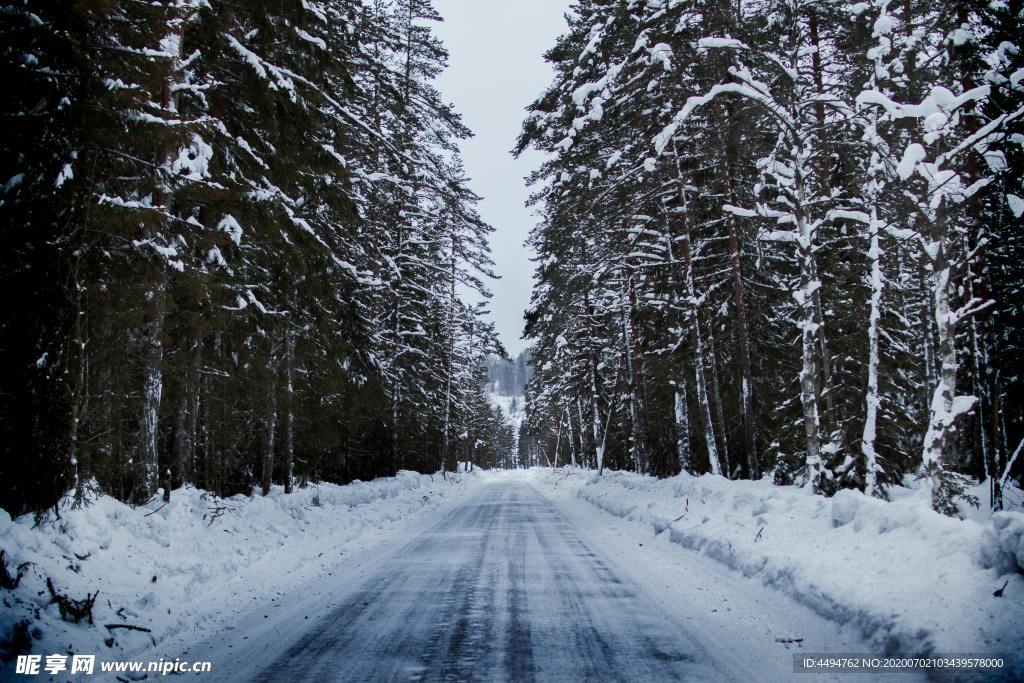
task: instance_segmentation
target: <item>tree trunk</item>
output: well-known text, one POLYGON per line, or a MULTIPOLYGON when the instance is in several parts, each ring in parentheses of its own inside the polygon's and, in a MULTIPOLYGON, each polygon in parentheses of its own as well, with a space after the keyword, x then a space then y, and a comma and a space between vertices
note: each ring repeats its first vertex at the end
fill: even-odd
MULTIPOLYGON (((673 153, 679 189, 679 219, 680 228, 678 238, 681 248, 682 283, 685 301, 685 317, 691 342, 696 388, 696 395, 711 472, 716 475, 721 475, 721 466, 710 408, 704 364, 704 352, 702 332, 700 328, 698 305, 693 269, 692 246, 690 232, 686 182, 677 148, 673 141, 673 153)), ((674 262, 674 241, 670 231, 667 247, 667 252, 670 263, 674 262)), ((681 379, 676 382, 676 414, 679 414, 679 391, 681 379)), ((677 435, 677 454, 679 437, 677 435)), ((685 403, 685 392, 682 398, 685 403)))
MULTIPOLYGON (((754 407, 752 370, 749 335, 745 300, 746 298, 741 267, 738 229, 735 216, 731 213, 726 215, 731 277, 733 288, 734 315, 737 338, 737 351, 740 373, 740 409, 747 474, 752 479, 760 479, 761 471, 756 446, 756 431, 754 407)), ((727 161, 721 168, 727 191, 728 202, 732 205, 736 205, 730 165, 727 161)))
POLYGON ((188 427, 189 417, 189 390, 186 379, 182 383, 174 416, 174 437, 173 460, 178 473, 179 481, 184 479, 184 466, 190 458, 189 453, 191 449, 190 441, 191 437, 188 427))
POLYGON ((604 444, 602 438, 602 429, 597 390, 597 372, 596 367, 597 363, 592 353, 590 368, 590 378, 592 417, 593 438, 594 442, 596 464, 599 476, 603 474, 604 460, 604 444))
MULTIPOLYGON (((593 349, 589 349, 589 372, 592 418, 592 428, 596 466, 599 476, 603 475, 604 459, 604 443, 602 437, 602 427, 598 395, 597 368, 598 363, 597 352, 593 349)), ((588 320, 593 320, 593 310, 590 302, 589 291, 584 290, 584 308, 587 312, 588 320)), ((582 263, 586 263, 586 255, 585 248, 581 246, 582 263)))
POLYGON ((294 366, 295 344, 295 330, 291 324, 286 324, 284 347, 285 414, 283 422, 283 451, 285 476, 284 489, 285 494, 291 494, 293 490, 294 458, 294 366))
MULTIPOLYGON (((144 306, 144 318, 141 333, 142 379, 142 402, 139 421, 139 457, 137 490, 138 498, 148 500, 156 491, 159 485, 158 420, 163 388, 162 366, 163 358, 162 338, 165 325, 167 276, 164 263, 156 264, 153 280, 147 287, 144 306)), ((178 112, 179 97, 177 88, 183 45, 183 29, 179 18, 169 15, 167 32, 160 41, 161 49, 174 55, 162 82, 161 102, 162 110, 173 118, 178 112)), ((160 168, 156 187, 157 201, 168 215, 174 211, 174 198, 171 180, 175 175, 173 166, 174 150, 172 144, 165 144, 159 149, 157 162, 160 168)), ((173 15, 173 7, 168 14, 173 15)))
MULTIPOLYGON (((217 495, 221 495, 223 491, 223 472, 221 451, 217 437, 217 430, 214 424, 214 413, 213 409, 214 397, 217 387, 213 373, 208 373, 203 379, 202 421, 204 469, 205 473, 205 486, 217 495)), ((211 350, 213 362, 218 369, 222 366, 223 360, 222 333, 216 332, 213 336, 211 350)))
POLYGON ((554 454, 554 461, 553 468, 556 469, 558 468, 558 463, 560 446, 561 440, 562 420, 560 419, 557 426, 555 443, 554 454))
POLYGON ((675 381, 674 394, 674 420, 676 436, 676 456, 680 472, 692 473, 691 454, 691 449, 689 437, 689 418, 685 385, 680 381, 675 381))
POLYGON ((871 261, 871 272, 870 277, 871 293, 868 335, 869 355, 866 406, 866 416, 862 438, 862 451, 865 461, 865 493, 870 496, 881 496, 881 490, 878 480, 879 469, 877 460, 876 441, 878 410, 880 406, 879 383, 881 305, 884 284, 881 259, 882 255, 880 240, 881 221, 877 218, 877 207, 871 206, 870 233, 870 246, 868 254, 871 261))
POLYGON ((956 386, 958 366, 955 347, 957 322, 950 306, 952 272, 946 252, 946 243, 948 228, 944 198, 937 210, 928 245, 925 251, 933 266, 933 284, 934 310, 940 367, 938 382, 931 401, 928 428, 924 437, 923 458, 926 485, 930 490, 933 509, 948 514, 955 512, 955 502, 949 496, 944 483, 946 462, 955 460, 955 421, 958 416, 970 410, 975 401, 974 397, 961 397, 962 401, 957 401, 956 386))
POLYGON ((579 431, 578 435, 579 439, 579 449, 580 457, 583 462, 583 466, 589 468, 589 465, 587 461, 585 440, 586 424, 584 417, 584 412, 582 406, 582 399, 578 394, 576 400, 577 414, 579 427, 579 431))
POLYGON ((632 283, 632 272, 627 268, 625 274, 622 308, 623 350, 625 357, 629 388, 628 397, 631 423, 632 453, 635 471, 639 473, 646 473, 647 464, 641 425, 641 411, 639 403, 638 388, 639 382, 634 353, 632 321, 633 302, 632 283))
POLYGON ((573 435, 572 415, 568 407, 566 407, 564 413, 567 426, 567 441, 570 451, 571 463, 571 467, 575 469, 577 467, 577 463, 575 443, 573 435))
POLYGON ((158 422, 163 389, 162 374, 163 350, 162 338, 166 313, 165 287, 162 266, 157 280, 147 294, 146 308, 141 337, 142 373, 142 401, 139 420, 139 454, 137 492, 138 501, 146 501, 155 494, 159 486, 158 422))
POLYGON ((182 483, 192 480, 197 438, 199 391, 199 367, 201 360, 201 332, 191 342, 191 346, 188 350, 188 364, 180 385, 180 393, 175 411, 174 430, 174 445, 173 462, 177 480, 182 483))
MULTIPOLYGON (((801 170, 797 168, 795 180, 797 200, 795 210, 798 233, 800 272, 800 287, 795 296, 800 310, 799 327, 801 331, 802 361, 800 373, 801 401, 806 442, 807 485, 817 494, 821 489, 821 481, 824 471, 820 447, 820 422, 818 404, 818 365, 819 351, 818 334, 820 327, 814 302, 814 293, 821 286, 815 275, 817 271, 814 252, 814 229, 804 213, 805 201, 805 181, 801 170)), ((794 157, 800 163, 801 155, 798 150, 794 157)))
POLYGON ((720 437, 720 447, 723 472, 726 477, 731 479, 734 475, 729 457, 728 437, 725 422, 723 401, 721 397, 716 345, 714 330, 714 322, 708 327, 708 355, 710 360, 711 376, 711 384, 714 412, 714 417, 718 433, 720 437))
POLYGON ((271 489, 274 463, 275 439, 277 416, 277 370, 274 355, 275 351, 272 349, 267 365, 267 373, 264 416, 263 442, 262 446, 263 454, 261 486, 263 496, 269 495, 271 489))
POLYGON ((84 411, 86 399, 86 353, 87 343, 85 338, 84 309, 82 303, 82 287, 78 278, 78 265, 77 260, 71 285, 75 291, 74 298, 75 304, 73 312, 74 317, 71 347, 68 357, 74 361, 74 366, 69 368, 72 379, 68 427, 68 463, 72 477, 72 489, 74 493, 74 504, 84 503, 84 485, 78 449, 81 417, 84 411))
POLYGON ((455 343, 456 333, 455 309, 456 305, 456 271, 454 235, 453 234, 451 261, 449 276, 449 301, 448 344, 446 361, 445 396, 443 415, 441 454, 441 471, 445 472, 449 449, 452 395, 453 384, 455 343))

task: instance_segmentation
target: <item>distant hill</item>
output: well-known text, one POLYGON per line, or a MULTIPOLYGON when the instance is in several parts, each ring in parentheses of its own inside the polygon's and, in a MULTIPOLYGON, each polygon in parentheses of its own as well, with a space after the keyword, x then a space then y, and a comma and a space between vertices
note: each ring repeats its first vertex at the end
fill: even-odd
POLYGON ((491 401, 501 412, 510 425, 513 437, 512 448, 509 461, 511 467, 519 467, 519 440, 520 428, 525 416, 525 386, 532 376, 531 355, 530 350, 525 350, 513 360, 505 360, 495 355, 489 356, 486 362, 488 374, 488 390, 491 401))
POLYGON ((514 360, 506 361, 495 355, 490 356, 486 361, 488 371, 489 389, 491 393, 497 396, 514 397, 523 397, 526 384, 532 376, 531 353, 528 349, 520 353, 514 360))

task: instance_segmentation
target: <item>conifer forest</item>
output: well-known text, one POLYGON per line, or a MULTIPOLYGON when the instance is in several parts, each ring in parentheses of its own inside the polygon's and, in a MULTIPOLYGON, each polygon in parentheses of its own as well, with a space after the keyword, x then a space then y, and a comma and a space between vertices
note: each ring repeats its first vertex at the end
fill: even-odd
POLYGON ((146 680, 174 673, 205 681, 709 681, 872 680, 1024 681, 1024 0, 0 0, 0 369, 0 681, 146 680))
POLYGON ((427 0, 314 2, 100 2, 12 2, 3 13, 4 116, 3 269, 9 299, 0 329, 5 368, 0 422, 2 505, 13 512, 46 507, 71 487, 81 496, 89 485, 133 503, 188 482, 222 495, 310 479, 342 482, 414 469, 433 472, 466 455, 485 465, 493 459, 499 420, 483 392, 484 358, 503 351, 483 313, 491 267, 488 233, 466 181, 456 145, 470 133, 431 83, 446 61, 446 51, 424 24, 439 18, 427 0))
POLYGON ((739 2, 585 1, 548 55, 557 77, 531 107, 516 149, 541 148, 550 158, 531 178, 543 218, 529 237, 538 259, 537 282, 526 322, 536 366, 528 428, 541 439, 560 438, 597 469, 606 466, 667 477, 681 470, 805 485, 822 494, 855 487, 877 497, 908 476, 923 478, 937 510, 953 512, 967 476, 990 482, 995 505, 1024 439, 1021 287, 1024 138, 1024 58, 1019 49, 1024 19, 1021 3, 842 2, 795 0, 739 2))

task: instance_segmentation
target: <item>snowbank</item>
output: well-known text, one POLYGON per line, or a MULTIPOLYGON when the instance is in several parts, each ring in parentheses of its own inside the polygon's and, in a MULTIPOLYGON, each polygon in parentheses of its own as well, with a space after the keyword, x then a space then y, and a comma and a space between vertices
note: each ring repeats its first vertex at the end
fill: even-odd
POLYGON ((538 470, 537 481, 549 491, 576 496, 616 516, 647 525, 653 534, 668 533, 672 542, 701 553, 785 593, 833 621, 858 627, 870 643, 892 654, 963 653, 997 654, 1013 662, 1015 678, 1024 680, 1024 558, 1024 513, 1003 512, 984 522, 948 518, 933 512, 917 494, 906 495, 892 503, 874 499, 855 491, 844 491, 829 500, 794 487, 777 487, 766 481, 732 481, 716 476, 680 476, 663 480, 620 472, 606 472, 603 477, 577 470, 570 474, 538 470), (992 593, 1008 581, 1002 598, 992 593))
MULTIPOLYGON (((0 589, 0 656, 15 624, 28 620, 32 654, 77 652, 112 659, 140 652, 169 637, 201 632, 241 607, 272 603, 288 590, 321 575, 357 551, 381 543, 403 528, 425 519, 440 506, 473 490, 481 478, 475 473, 460 475, 456 485, 440 477, 401 472, 398 476, 342 486, 323 484, 285 493, 276 486, 269 496, 218 498, 189 487, 174 491, 169 506, 157 501, 136 509, 105 496, 82 509, 62 509, 61 518, 35 526, 31 515, 13 520, 0 508, 0 544, 11 572, 23 562, 32 562, 16 591, 0 589), (77 600, 99 591, 93 612, 96 626, 64 622, 45 585, 49 576, 59 592, 77 600), (106 624, 132 624, 152 631, 108 630, 106 624)), ((0 662, 0 680, 13 673, 14 664, 0 662)))

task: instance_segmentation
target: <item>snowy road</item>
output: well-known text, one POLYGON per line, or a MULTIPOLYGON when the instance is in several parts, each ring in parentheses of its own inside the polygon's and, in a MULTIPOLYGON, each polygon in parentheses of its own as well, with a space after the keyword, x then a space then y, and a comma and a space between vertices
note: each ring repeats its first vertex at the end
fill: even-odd
POLYGON ((612 569, 584 541, 552 503, 524 482, 487 486, 482 493, 451 511, 445 518, 397 554, 376 574, 263 673, 260 680, 324 681, 333 677, 349 680, 534 680, 660 680, 724 678, 708 654, 658 607, 612 569), (303 662, 302 671, 295 671, 295 662, 303 662))
MULTIPOLYGON (((789 600, 702 557, 636 534, 636 530, 580 501, 541 493, 526 476, 500 475, 422 531, 395 542, 371 560, 322 578, 302 595, 283 599, 279 610, 257 609, 217 643, 200 646, 188 654, 214 662, 218 680, 299 681, 455 680, 550 681, 786 680, 793 677, 790 637, 797 636, 811 647, 865 650, 858 639, 789 600)), ((822 680, 803 673, 801 681, 822 680)))

